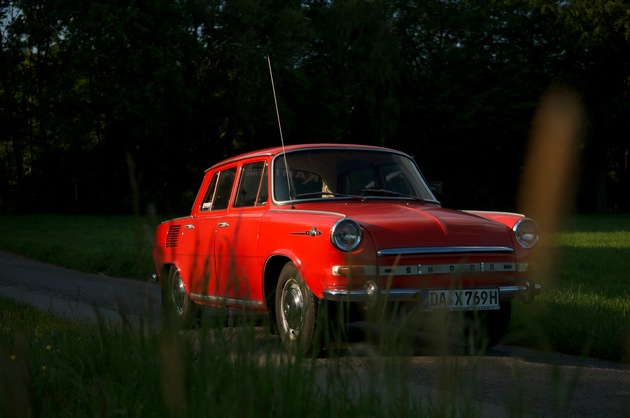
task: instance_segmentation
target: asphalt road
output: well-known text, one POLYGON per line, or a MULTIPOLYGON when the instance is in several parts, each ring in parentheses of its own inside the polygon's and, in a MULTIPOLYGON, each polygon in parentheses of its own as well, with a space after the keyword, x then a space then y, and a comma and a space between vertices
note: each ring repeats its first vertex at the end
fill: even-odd
MULTIPOLYGON (((461 416, 466 412, 454 412, 459 404, 477 411, 477 416, 490 417, 528 416, 535 417, 630 417, 630 367, 616 363, 501 345, 491 349, 484 357, 462 356, 413 355, 407 358, 404 373, 409 394, 438 408, 442 415, 461 416)), ((152 283, 78 272, 33 261, 0 251, 0 295, 26 302, 48 312, 65 317, 92 320, 98 315, 115 321, 120 319, 150 321, 159 327, 160 311, 160 298, 158 286, 152 283)), ((355 379, 357 391, 370 380, 366 377, 385 373, 390 363, 382 356, 374 355, 379 349, 356 339, 346 346, 337 348, 337 357, 342 357, 355 379)), ((256 330, 261 345, 272 346, 277 356, 285 355, 277 337, 270 336, 261 328, 256 330)), ((340 365, 337 360, 321 359, 321 385, 328 385, 326 370, 340 365)), ((383 403, 399 401, 396 393, 383 392, 383 403)))

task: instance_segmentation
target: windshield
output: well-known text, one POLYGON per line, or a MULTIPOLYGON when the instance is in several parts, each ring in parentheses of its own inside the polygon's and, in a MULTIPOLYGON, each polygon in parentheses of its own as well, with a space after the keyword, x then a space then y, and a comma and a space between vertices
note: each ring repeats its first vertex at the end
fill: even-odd
POLYGON ((327 198, 359 199, 363 200, 372 198, 405 199, 437 202, 419 171, 414 161, 407 156, 393 152, 378 150, 342 149, 310 149, 286 153, 287 170, 285 166, 285 160, 283 155, 276 156, 273 163, 273 193, 275 202, 280 202, 327 198))

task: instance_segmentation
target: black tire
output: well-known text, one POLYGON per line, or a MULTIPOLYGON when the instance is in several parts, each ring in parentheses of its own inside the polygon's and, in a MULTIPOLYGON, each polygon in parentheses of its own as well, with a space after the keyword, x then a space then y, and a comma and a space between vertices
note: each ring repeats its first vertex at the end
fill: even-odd
POLYGON ((309 289, 298 270, 292 262, 287 262, 282 270, 276 286, 275 305, 276 321, 279 335, 287 351, 292 355, 306 357, 316 357, 321 354, 324 342, 322 337, 321 326, 318 322, 318 315, 319 301, 309 289))
POLYGON ((185 329, 192 328, 198 324, 200 310, 198 305, 189 298, 179 271, 175 266, 171 266, 169 272, 168 277, 161 285, 162 305, 165 312, 169 315, 174 315, 178 326, 185 329))

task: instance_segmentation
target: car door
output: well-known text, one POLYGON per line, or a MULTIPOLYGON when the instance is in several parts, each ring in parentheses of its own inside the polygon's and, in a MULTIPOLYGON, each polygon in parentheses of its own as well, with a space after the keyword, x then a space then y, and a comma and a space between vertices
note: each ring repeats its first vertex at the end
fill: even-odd
POLYGON ((261 220, 269 205, 268 165, 266 160, 259 160, 246 162, 240 167, 234 195, 228 212, 222 215, 217 224, 215 247, 216 273, 219 289, 219 294, 226 303, 231 304, 257 307, 262 305, 262 261, 258 259, 257 248, 257 241, 261 220))
POLYGON ((207 189, 196 213, 195 219, 185 225, 187 238, 193 256, 190 262, 190 268, 194 279, 191 290, 192 296, 221 304, 219 297, 219 286, 216 273, 216 263, 215 244, 220 221, 227 213, 238 166, 234 165, 213 173, 207 189))

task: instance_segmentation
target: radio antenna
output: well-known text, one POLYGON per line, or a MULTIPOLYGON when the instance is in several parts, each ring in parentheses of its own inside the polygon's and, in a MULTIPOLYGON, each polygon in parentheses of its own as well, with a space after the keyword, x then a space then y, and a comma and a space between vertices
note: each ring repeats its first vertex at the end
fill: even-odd
POLYGON ((288 191, 290 203, 291 208, 294 209, 293 200, 292 196, 293 192, 291 186, 290 176, 290 172, 287 161, 281 123, 274 81, 271 63, 270 56, 267 57, 268 63, 270 76, 271 80, 272 88, 277 119, 279 129, 285 167, 287 182, 288 191))

